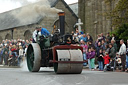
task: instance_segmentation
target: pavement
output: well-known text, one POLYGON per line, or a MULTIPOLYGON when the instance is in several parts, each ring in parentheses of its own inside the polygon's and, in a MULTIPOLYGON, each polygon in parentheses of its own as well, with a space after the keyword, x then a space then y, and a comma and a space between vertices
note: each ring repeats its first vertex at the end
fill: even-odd
POLYGON ((49 68, 41 68, 39 72, 30 72, 26 69, 20 68, 0 68, 0 85, 128 85, 128 74, 127 74, 123 72, 111 72, 95 71, 88 71, 88 69, 83 69, 82 73, 80 74, 55 74, 54 70, 49 68))
MULTIPOLYGON (((10 66, 4 65, 0 65, 0 68, 23 68, 28 69, 27 66, 20 67, 18 66, 10 66)), ((90 71, 89 68, 88 64, 87 66, 83 66, 83 70, 90 71)), ((120 72, 120 70, 116 69, 118 70, 113 71, 115 72, 120 72)), ((93 71, 100 71, 98 69, 94 69, 93 71)), ((55 69, 52 67, 50 67, 50 69, 55 69)), ((96 68, 98 65, 95 65, 96 68)), ((112 72, 112 71, 108 71, 111 72, 112 72)))
POLYGON ((4 65, 0 65, 0 68, 21 68, 18 66, 12 66, 4 65))
MULTIPOLYGON (((18 66, 12 66, 4 65, 0 65, 0 68, 21 68, 18 66)), ((87 66, 83 66, 83 69, 88 69, 89 68, 88 64, 87 66)))

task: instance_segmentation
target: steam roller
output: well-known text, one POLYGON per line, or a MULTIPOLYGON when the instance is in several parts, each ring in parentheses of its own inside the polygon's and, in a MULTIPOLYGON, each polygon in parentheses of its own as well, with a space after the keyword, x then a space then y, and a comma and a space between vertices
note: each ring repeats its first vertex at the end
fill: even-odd
POLYGON ((65 34, 65 29, 64 25, 65 19, 65 13, 63 12, 61 12, 57 14, 59 14, 60 24, 60 32, 59 32, 56 30, 53 35, 53 36, 44 37, 43 35, 38 37, 37 42, 38 43, 33 43, 28 46, 27 53, 27 65, 30 72, 38 72, 40 69, 40 67, 54 67, 54 69, 55 73, 60 74, 70 74, 68 73, 80 74, 82 71, 83 67, 83 63, 84 63, 82 54, 83 50, 84 49, 80 46, 76 46, 72 45, 77 43, 76 41, 72 39, 72 35, 68 34, 65 34))

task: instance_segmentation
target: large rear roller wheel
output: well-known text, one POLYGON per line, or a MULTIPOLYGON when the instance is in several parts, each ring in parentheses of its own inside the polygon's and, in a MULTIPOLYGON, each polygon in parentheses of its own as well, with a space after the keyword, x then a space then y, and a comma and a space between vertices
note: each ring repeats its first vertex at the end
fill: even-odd
POLYGON ((29 71, 32 72, 38 72, 40 70, 41 62, 41 52, 40 47, 37 43, 34 43, 30 44, 27 50, 27 66, 29 71))
MULTIPOLYGON (((55 73, 59 74, 60 73, 71 73, 80 74, 82 71, 83 67, 83 63, 54 63, 54 69, 55 73)), ((57 56, 56 60, 59 61, 61 61, 63 59, 69 59, 71 61, 83 61, 83 58, 81 50, 57 50, 57 56)))

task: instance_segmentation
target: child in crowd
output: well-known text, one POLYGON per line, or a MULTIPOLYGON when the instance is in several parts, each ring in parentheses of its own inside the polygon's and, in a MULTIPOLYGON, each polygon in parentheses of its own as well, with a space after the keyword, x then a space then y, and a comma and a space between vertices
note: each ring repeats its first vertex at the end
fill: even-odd
MULTIPOLYGON (((83 48, 83 58, 85 62, 87 60, 86 55, 88 47, 86 43, 82 40, 80 42, 80 46, 84 47, 83 48)), ((83 63, 84 66, 88 65, 86 64, 88 63, 83 63)))
POLYGON ((91 71, 91 62, 90 64, 91 60, 90 62, 91 54, 91 48, 89 48, 88 51, 87 56, 89 68, 91 71))
POLYGON ((89 48, 88 51, 87 56, 89 68, 90 70, 94 70, 95 66, 94 61, 95 63, 95 52, 93 48, 89 48))
POLYGON ((116 54, 116 59, 117 65, 119 70, 121 70, 121 63, 122 65, 121 59, 118 52, 116 54))
POLYGON ((95 48, 91 47, 91 54, 92 52, 91 59, 91 65, 93 71, 95 67, 95 54, 96 54, 94 49, 95 48))
POLYGON ((98 59, 99 71, 103 71, 103 53, 102 49, 100 49, 98 57, 98 59))
POLYGON ((104 61, 104 65, 109 64, 110 57, 109 56, 108 52, 105 52, 105 56, 103 57, 104 61))

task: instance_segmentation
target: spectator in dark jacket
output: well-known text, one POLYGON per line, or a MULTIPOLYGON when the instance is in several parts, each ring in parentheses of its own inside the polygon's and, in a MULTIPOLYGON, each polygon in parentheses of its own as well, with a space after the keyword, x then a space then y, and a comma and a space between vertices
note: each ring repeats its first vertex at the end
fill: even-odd
POLYGON ((106 46, 105 48, 106 44, 105 40, 102 40, 102 47, 104 51, 106 48, 106 46))
POLYGON ((109 44, 106 44, 105 49, 106 47, 105 52, 107 52, 109 55, 110 51, 109 44))
POLYGON ((96 54, 97 58, 99 56, 99 52, 101 48, 102 50, 101 42, 98 42, 98 44, 96 48, 96 50, 97 56, 96 54))
POLYGON ((101 48, 98 55, 98 59, 99 71, 103 71, 103 55, 104 57, 103 52, 101 48))
POLYGON ((112 44, 110 42, 109 46, 110 50, 109 56, 112 60, 116 55, 115 50, 112 44))
POLYGON ((4 57, 4 61, 5 65, 8 65, 8 61, 9 55, 7 51, 5 51, 4 57))
POLYGON ((88 43, 88 46, 89 48, 93 48, 95 50, 96 49, 94 45, 90 40, 88 43))
POLYGON ((89 35, 87 35, 87 41, 89 42, 93 42, 93 40, 91 36, 89 35))
POLYGON ((108 32, 106 36, 106 38, 110 44, 111 40, 110 33, 108 32))
POLYGON ((5 45, 3 48, 3 57, 5 65, 7 65, 8 56, 9 50, 5 45))
POLYGON ((111 44, 112 44, 115 50, 116 53, 117 51, 117 43, 116 45, 115 40, 111 40, 111 44))

